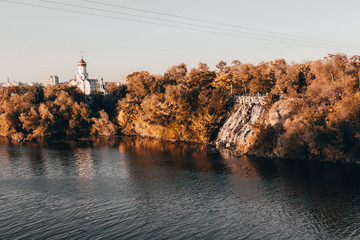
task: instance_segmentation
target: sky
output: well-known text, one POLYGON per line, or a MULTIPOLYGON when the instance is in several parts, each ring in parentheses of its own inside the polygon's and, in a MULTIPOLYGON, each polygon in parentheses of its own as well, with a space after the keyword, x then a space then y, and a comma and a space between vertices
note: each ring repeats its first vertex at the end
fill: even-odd
POLYGON ((8 76, 11 81, 40 82, 45 75, 58 75, 62 83, 74 77, 77 71, 77 64, 83 52, 90 78, 102 78, 106 81, 121 81, 123 77, 136 71, 148 71, 154 74, 162 74, 171 66, 185 63, 189 69, 197 66, 199 62, 207 63, 212 70, 221 59, 229 64, 234 60, 252 64, 283 58, 289 63, 321 59, 329 54, 344 53, 349 56, 360 55, 360 1, 354 0, 271 0, 155 0, 0 0, 0 82, 5 82, 8 76))

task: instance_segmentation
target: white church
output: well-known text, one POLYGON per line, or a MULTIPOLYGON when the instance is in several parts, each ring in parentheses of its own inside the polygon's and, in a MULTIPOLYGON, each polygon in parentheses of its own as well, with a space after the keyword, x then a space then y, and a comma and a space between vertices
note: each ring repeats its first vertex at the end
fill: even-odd
POLYGON ((90 95, 91 93, 92 92, 98 90, 98 91, 104 93, 102 94, 106 94, 106 91, 102 77, 100 81, 100 82, 96 79, 90 79, 88 78, 88 74, 86 69, 87 63, 83 60, 83 56, 78 64, 78 72, 76 76, 76 79, 73 79, 69 80, 69 85, 72 86, 76 86, 82 90, 86 95, 90 95), (98 89, 96 88, 99 87, 98 89))

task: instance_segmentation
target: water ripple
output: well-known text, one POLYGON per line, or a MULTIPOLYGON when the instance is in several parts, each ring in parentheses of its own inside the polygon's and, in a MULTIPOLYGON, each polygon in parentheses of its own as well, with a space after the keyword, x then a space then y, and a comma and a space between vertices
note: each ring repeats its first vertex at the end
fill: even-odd
POLYGON ((36 148, 0 144, 0 238, 7 239, 360 239, 360 190, 358 182, 334 178, 338 176, 350 176, 354 180, 360 171, 329 167, 311 168, 315 172, 331 172, 323 174, 324 178, 308 173, 309 169, 280 162, 265 162, 254 160, 225 158, 211 150, 183 147, 176 144, 174 148, 161 146, 162 151, 134 151, 127 148, 127 141, 118 148, 93 148, 89 146, 63 148, 36 148), (167 148, 173 149, 170 153, 167 148))

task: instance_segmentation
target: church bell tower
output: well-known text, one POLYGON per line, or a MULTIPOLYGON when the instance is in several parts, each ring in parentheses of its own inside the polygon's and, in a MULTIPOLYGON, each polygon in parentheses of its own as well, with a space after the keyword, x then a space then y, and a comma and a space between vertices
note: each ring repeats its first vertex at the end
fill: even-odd
POLYGON ((78 69, 77 80, 82 80, 84 81, 88 79, 88 74, 86 70, 86 66, 87 64, 83 59, 83 57, 82 57, 78 64, 78 69))

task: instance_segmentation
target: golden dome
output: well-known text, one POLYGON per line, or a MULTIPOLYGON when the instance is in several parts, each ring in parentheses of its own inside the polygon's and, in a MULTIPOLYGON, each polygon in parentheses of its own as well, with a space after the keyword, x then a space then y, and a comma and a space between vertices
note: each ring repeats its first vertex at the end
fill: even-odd
POLYGON ((84 58, 82 57, 78 64, 78 66, 86 66, 86 62, 82 59, 84 58))

